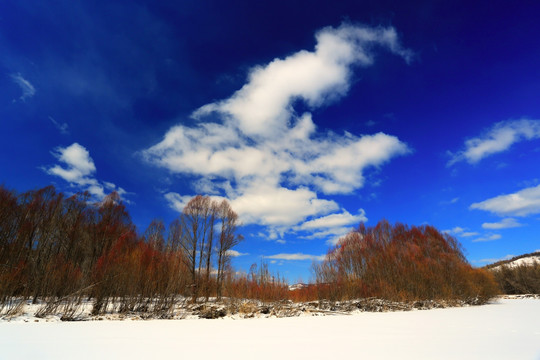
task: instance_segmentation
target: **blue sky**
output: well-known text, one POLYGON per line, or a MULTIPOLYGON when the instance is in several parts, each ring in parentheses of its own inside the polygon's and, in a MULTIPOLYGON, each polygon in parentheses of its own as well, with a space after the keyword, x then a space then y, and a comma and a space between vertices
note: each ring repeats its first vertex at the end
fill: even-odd
POLYGON ((7 0, 0 5, 0 182, 20 192, 52 184, 65 193, 89 190, 97 200, 114 189, 120 193, 141 233, 154 217, 170 223, 193 194, 227 198, 244 223, 244 240, 233 263, 241 271, 265 257, 271 268, 293 281, 310 279, 310 266, 343 234, 363 221, 372 226, 382 219, 416 225, 431 224, 458 237, 471 264, 478 266, 503 258, 540 249, 540 82, 539 5, 532 1, 510 6, 505 2, 381 1, 271 1, 122 1, 107 2, 7 0))

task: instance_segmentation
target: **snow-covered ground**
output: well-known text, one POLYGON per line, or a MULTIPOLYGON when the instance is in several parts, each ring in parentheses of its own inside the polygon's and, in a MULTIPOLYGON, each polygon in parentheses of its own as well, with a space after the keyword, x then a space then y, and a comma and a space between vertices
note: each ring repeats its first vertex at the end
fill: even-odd
POLYGON ((262 318, 235 320, 231 318, 212 320, 87 321, 83 322, 0 322, 0 359, 211 359, 324 359, 347 358, 382 359, 540 359, 540 299, 502 299, 488 305, 480 306, 403 312, 369 313, 318 317, 262 318))
MULTIPOLYGON (((540 263, 540 256, 531 256, 527 257, 518 259, 506 264, 503 265, 511 268, 519 266, 529 266, 534 264, 535 263, 540 263)), ((493 269, 499 268, 501 266, 498 266, 493 269)))

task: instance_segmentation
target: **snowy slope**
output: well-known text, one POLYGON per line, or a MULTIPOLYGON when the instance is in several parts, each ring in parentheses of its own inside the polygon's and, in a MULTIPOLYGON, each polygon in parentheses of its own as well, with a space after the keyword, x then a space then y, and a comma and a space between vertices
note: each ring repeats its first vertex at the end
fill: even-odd
POLYGON ((532 257, 527 257, 518 259, 511 262, 507 264, 506 265, 510 267, 514 267, 522 265, 531 265, 535 262, 540 263, 540 256, 530 256, 532 257))
POLYGON ((511 268, 524 265, 527 266, 534 264, 535 262, 539 264, 540 264, 540 254, 536 253, 535 253, 528 256, 520 257, 508 260, 509 261, 502 261, 489 266, 487 267, 493 270, 494 269, 500 268, 502 266, 506 266, 511 268))

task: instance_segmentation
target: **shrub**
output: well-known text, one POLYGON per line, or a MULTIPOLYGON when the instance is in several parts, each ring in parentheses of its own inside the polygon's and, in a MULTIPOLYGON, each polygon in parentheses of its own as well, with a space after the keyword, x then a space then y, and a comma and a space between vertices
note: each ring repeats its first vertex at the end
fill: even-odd
POLYGON ((500 287, 505 294, 540 294, 540 264, 538 261, 534 261, 531 265, 520 265, 516 266, 502 265, 491 270, 492 273, 500 287))
POLYGON ((497 294, 498 288, 492 274, 482 269, 476 269, 468 264, 456 239, 447 234, 443 234, 431 226, 409 227, 399 223, 392 226, 386 221, 381 221, 377 226, 368 228, 361 224, 359 228, 342 238, 334 248, 330 249, 325 260, 321 263, 313 266, 319 288, 319 297, 332 300, 372 297, 377 297, 393 300, 460 299, 478 298, 484 301, 497 294))

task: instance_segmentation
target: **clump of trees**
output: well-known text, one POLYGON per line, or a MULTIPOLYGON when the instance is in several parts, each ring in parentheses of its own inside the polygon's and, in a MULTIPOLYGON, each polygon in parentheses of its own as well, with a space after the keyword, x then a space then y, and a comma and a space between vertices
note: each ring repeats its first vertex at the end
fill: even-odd
MULTIPOLYGON (((248 273, 235 273, 231 266, 232 249, 243 239, 238 233, 239 219, 227 201, 217 201, 205 196, 195 196, 184 208, 181 214, 167 227, 159 220, 153 220, 146 230, 139 234, 118 194, 113 192, 98 203, 92 203, 88 192, 67 197, 52 186, 19 194, 0 185, 0 316, 17 313, 22 305, 28 301, 42 304, 37 316, 61 312, 65 320, 76 318, 84 302, 92 301, 92 314, 135 312, 149 316, 169 317, 180 300, 194 302, 222 297, 274 301, 289 299, 294 301, 335 300, 376 297, 394 300, 489 298, 499 291, 493 274, 483 269, 474 269, 466 261, 456 239, 429 226, 411 227, 401 224, 391 225, 385 221, 367 229, 363 224, 343 238, 328 253, 325 261, 312 265, 317 283, 295 291, 289 291, 286 280, 270 273, 267 264, 253 265, 248 273)), ((534 278, 516 269, 517 277, 534 278)), ((538 280, 538 265, 535 275, 538 280)))
POLYGON ((525 254, 506 261, 501 261, 485 267, 493 272, 493 274, 504 294, 540 294, 540 262, 534 260, 529 264, 523 264, 515 265, 511 263, 522 258, 540 256, 540 252, 534 252, 536 253, 525 254))
POLYGON ((431 226, 409 226, 401 224, 392 225, 385 221, 381 221, 374 227, 366 227, 362 224, 339 241, 328 253, 325 261, 312 265, 316 278, 319 298, 334 300, 375 297, 401 301, 436 299, 469 299, 473 298, 484 301, 497 294, 498 288, 492 274, 483 269, 476 269, 468 264, 456 239, 449 235, 440 232, 431 226))
POLYGON ((68 318, 75 316, 83 300, 93 300, 93 314, 113 311, 124 312, 135 311, 167 316, 181 295, 195 301, 200 297, 222 296, 225 289, 233 288, 231 283, 237 280, 231 275, 231 249, 243 239, 237 232, 239 224, 238 217, 226 200, 218 201, 198 195, 188 203, 180 216, 167 229, 161 220, 154 220, 142 235, 138 235, 129 215, 117 193, 112 193, 99 203, 91 203, 89 193, 83 193, 67 197, 51 186, 18 194, 0 185, 0 315, 14 313, 27 300, 45 303, 37 315, 61 312, 68 318))
POLYGON ((321 290, 327 285, 323 284, 313 284, 303 284, 304 286, 289 291, 289 299, 295 302, 307 302, 315 300, 325 300, 324 296, 325 292, 321 290))
POLYGON ((261 261, 260 265, 252 264, 248 274, 238 274, 233 281, 229 281, 227 292, 231 298, 241 298, 256 299, 265 302, 272 302, 289 299, 290 295, 287 280, 278 274, 272 274, 269 269, 268 263, 261 261))

